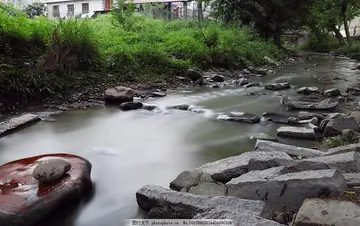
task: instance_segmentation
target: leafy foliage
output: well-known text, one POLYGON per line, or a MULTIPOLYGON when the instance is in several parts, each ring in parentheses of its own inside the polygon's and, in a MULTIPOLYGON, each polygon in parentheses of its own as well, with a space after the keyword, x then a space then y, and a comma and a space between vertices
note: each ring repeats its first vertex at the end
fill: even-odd
POLYGON ((31 18, 42 16, 44 15, 46 8, 44 4, 42 3, 36 2, 34 3, 29 5, 28 4, 24 10, 25 13, 31 18))

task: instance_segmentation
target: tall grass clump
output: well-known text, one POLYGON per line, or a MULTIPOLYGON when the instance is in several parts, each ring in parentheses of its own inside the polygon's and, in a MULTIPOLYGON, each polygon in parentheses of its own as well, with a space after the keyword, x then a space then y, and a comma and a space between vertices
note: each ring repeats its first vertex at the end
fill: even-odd
POLYGON ((78 21, 80 20, 59 20, 54 25, 54 27, 48 41, 48 47, 45 54, 42 59, 43 59, 42 66, 47 71, 68 72, 72 70, 83 70, 88 68, 99 61, 99 50, 97 40, 93 37, 95 37, 94 31, 89 21, 87 20, 78 21))

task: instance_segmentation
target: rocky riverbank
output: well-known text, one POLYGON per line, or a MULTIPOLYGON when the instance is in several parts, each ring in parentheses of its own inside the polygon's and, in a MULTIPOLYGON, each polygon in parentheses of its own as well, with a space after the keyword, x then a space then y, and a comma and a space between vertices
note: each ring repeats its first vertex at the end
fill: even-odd
POLYGON ((360 144, 351 145, 323 152, 313 149, 309 149, 267 141, 258 140, 254 150, 240 155, 208 163, 193 170, 180 173, 170 184, 169 189, 153 185, 146 185, 137 192, 136 196, 139 207, 149 212, 149 217, 162 219, 175 218, 235 219, 237 225, 292 225, 296 226, 305 225, 344 225, 344 222, 352 222, 348 225, 360 225, 359 217, 360 206, 346 200, 347 193, 356 198, 359 190, 360 172, 360 144))

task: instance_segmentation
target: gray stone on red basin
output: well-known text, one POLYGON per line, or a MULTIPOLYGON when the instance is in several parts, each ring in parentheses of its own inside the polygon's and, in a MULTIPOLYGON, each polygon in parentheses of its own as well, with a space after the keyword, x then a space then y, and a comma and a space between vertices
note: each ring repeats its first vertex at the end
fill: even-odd
POLYGON ((312 199, 305 200, 296 216, 294 223, 294 226, 312 226, 316 225, 327 226, 356 226, 360 225, 360 207, 356 204, 352 202, 348 201, 332 200, 312 199))
POLYGON ((29 125, 33 123, 41 120, 39 116, 38 115, 30 114, 26 114, 21 116, 12 118, 10 120, 3 122, 0 123, 0 137, 4 136, 24 127, 29 125))
POLYGON ((284 152, 292 156, 312 157, 319 156, 324 153, 322 152, 314 149, 299 147, 275 142, 260 140, 259 139, 256 143, 255 147, 255 151, 258 151, 259 148, 263 148, 260 150, 264 151, 268 150, 269 151, 277 151, 284 152))
POLYGON ((347 152, 349 153, 335 154, 337 155, 324 156, 306 159, 301 161, 312 163, 310 162, 316 162, 323 163, 327 164, 330 168, 335 169, 337 169, 344 173, 353 172, 360 172, 360 154, 357 152, 347 152))
POLYGON ((326 156, 338 154, 349 152, 360 152, 360 144, 358 143, 356 144, 351 144, 334 148, 329 149, 321 155, 326 156))
POLYGON ((274 211, 285 208, 289 211, 297 211, 305 199, 316 197, 326 197, 330 196, 335 197, 342 195, 347 186, 344 177, 341 172, 334 169, 327 169, 329 170, 306 171, 281 175, 267 180, 255 178, 252 180, 248 180, 244 181, 238 178, 233 179, 227 183, 228 189, 228 196, 234 196, 240 198, 255 200, 263 200, 269 208, 274 211))
POLYGON ((78 156, 66 154, 53 154, 33 157, 14 161, 0 166, 0 188, 1 192, 0 199, 0 225, 13 226, 21 226, 38 225, 43 220, 50 217, 53 213, 57 214, 66 207, 76 207, 80 203, 82 199, 90 194, 92 187, 92 183, 90 178, 91 170, 91 165, 89 161, 78 156), (71 169, 59 180, 50 184, 43 184, 34 179, 32 173, 34 168, 41 162, 56 159, 61 159, 71 164, 71 169))
MULTIPOLYGON (((260 201, 239 199, 235 197, 217 196, 195 195, 189 193, 179 192, 163 188, 164 187, 153 185, 146 185, 136 192, 136 197, 139 207, 144 210, 149 211, 155 207, 167 208, 166 214, 169 214, 180 219, 191 219, 197 215, 213 209, 218 212, 227 211, 234 213, 249 214, 254 216, 269 217, 269 212, 265 207, 264 203, 260 201)), ((161 217, 167 217, 166 215, 161 217)))
POLYGON ((57 181, 61 179, 65 174, 67 172, 71 169, 71 164, 68 162, 61 159, 53 159, 55 160, 50 160, 42 162, 39 163, 35 168, 33 172, 33 177, 37 180, 42 183, 52 183, 57 181))
POLYGON ((287 126, 283 126, 277 129, 277 135, 280 136, 285 137, 289 137, 303 139, 315 139, 315 133, 314 129, 302 127, 295 127, 287 126))
POLYGON ((229 181, 234 178, 246 173, 251 170, 261 170, 273 167, 281 166, 286 165, 293 161, 293 160, 290 156, 283 152, 246 152, 242 154, 237 156, 235 156, 204 164, 193 171, 204 172, 210 174, 213 179, 220 182, 225 182, 229 181))

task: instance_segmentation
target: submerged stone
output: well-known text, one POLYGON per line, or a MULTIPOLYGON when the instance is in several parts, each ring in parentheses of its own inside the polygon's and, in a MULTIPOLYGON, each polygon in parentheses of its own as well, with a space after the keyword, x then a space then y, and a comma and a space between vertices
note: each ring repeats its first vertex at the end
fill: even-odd
POLYGON ((26 114, 21 116, 12 118, 10 120, 3 122, 0 123, 0 137, 4 136, 13 132, 17 130, 25 127, 33 123, 41 120, 41 119, 38 115, 30 114, 26 114))

